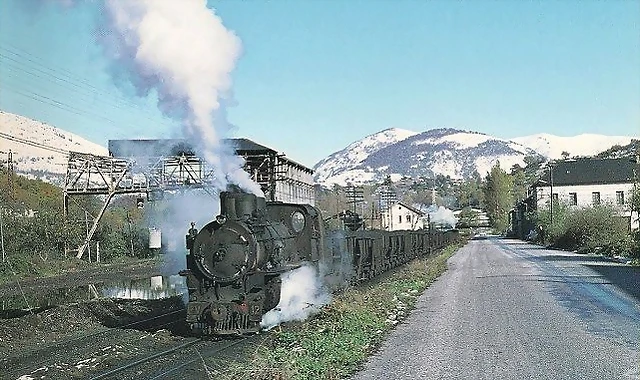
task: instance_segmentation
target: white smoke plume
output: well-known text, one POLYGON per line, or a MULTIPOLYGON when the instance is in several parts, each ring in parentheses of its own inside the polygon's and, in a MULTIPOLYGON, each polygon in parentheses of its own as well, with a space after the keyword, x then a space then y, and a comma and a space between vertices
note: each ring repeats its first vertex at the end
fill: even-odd
POLYGON ((454 216, 453 211, 442 206, 436 207, 435 205, 431 205, 427 210, 430 218, 430 222, 437 225, 448 226, 454 228, 456 226, 458 219, 454 216))
POLYGON ((208 162, 216 168, 218 187, 223 190, 230 182, 258 195, 262 195, 260 189, 242 169, 242 159, 234 156, 231 148, 222 145, 222 136, 230 128, 225 119, 224 103, 231 101, 231 73, 241 52, 241 41, 233 32, 227 29, 212 9, 207 8, 206 0, 104 0, 107 22, 100 41, 109 55, 118 62, 120 69, 124 69, 141 95, 146 95, 154 89, 159 97, 159 108, 166 114, 174 118, 179 117, 182 124, 182 132, 186 138, 197 146, 208 162))
POLYGON ((268 330, 285 322, 290 321, 302 321, 319 312, 322 306, 328 304, 331 300, 331 294, 324 288, 322 280, 316 268, 310 265, 305 265, 297 269, 289 272, 282 276, 282 285, 280 301, 276 308, 271 310, 264 315, 261 322, 261 326, 264 330, 268 330))
POLYGON ((163 200, 149 203, 145 215, 149 225, 158 228, 162 231, 162 242, 164 257, 162 268, 162 274, 166 275, 175 274, 186 267, 186 259, 185 255, 186 247, 185 235, 187 234, 191 222, 195 222, 197 228, 201 228, 215 218, 219 213, 219 200, 204 192, 195 190, 184 193, 166 194, 163 200))

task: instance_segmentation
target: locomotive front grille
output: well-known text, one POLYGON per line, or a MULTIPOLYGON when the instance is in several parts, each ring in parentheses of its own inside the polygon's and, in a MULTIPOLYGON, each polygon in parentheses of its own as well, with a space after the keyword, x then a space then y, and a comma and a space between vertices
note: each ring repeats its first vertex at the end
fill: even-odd
POLYGON ((249 315, 243 314, 236 314, 234 315, 230 315, 224 320, 215 322, 213 325, 213 329, 216 334, 226 335, 235 334, 242 335, 240 334, 254 333, 260 330, 259 322, 251 321, 249 315))

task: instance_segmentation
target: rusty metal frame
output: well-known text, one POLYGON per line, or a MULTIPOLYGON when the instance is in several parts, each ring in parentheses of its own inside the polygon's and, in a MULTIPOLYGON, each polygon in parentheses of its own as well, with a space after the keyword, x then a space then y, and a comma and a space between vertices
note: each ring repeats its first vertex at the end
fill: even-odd
POLYGON ((101 209, 93 219, 92 226, 83 242, 78 248, 77 258, 81 258, 88 247, 101 219, 114 196, 124 194, 141 194, 147 196, 150 192, 159 191, 171 191, 189 189, 202 189, 210 195, 215 196, 214 182, 216 177, 213 168, 208 167, 205 161, 197 156, 189 155, 154 157, 120 158, 100 156, 84 153, 70 152, 68 162, 63 195, 64 220, 69 223, 68 216, 69 200, 75 196, 98 195, 105 195, 101 209))

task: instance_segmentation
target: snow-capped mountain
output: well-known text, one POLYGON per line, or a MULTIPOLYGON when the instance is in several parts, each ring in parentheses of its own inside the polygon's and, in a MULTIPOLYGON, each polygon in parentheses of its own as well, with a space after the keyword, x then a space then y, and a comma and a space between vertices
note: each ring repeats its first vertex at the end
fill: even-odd
POLYGON ((316 182, 325 186, 352 184, 356 185, 374 181, 379 182, 389 176, 395 181, 403 177, 431 177, 440 174, 456 179, 468 178, 476 172, 484 176, 498 160, 503 168, 508 171, 514 164, 524 166, 524 157, 532 155, 547 159, 561 159, 563 151, 569 153, 569 157, 580 156, 593 156, 615 145, 628 145, 634 138, 626 136, 608 136, 592 134, 584 134, 572 137, 561 137, 549 134, 539 134, 507 140, 476 132, 444 128, 418 133, 396 129, 386 130, 353 143, 316 164, 314 168, 316 182))
POLYGON ((372 154, 384 148, 406 139, 417 134, 417 132, 395 128, 391 128, 368 136, 349 145, 344 149, 334 153, 317 163, 314 167, 315 174, 314 177, 316 182, 321 183, 345 183, 351 181, 352 177, 360 178, 364 181, 374 180, 374 173, 368 172, 358 168, 358 165, 368 158, 372 154), (345 169, 351 171, 353 172, 345 172, 345 169))
POLYGON ((471 177, 475 172, 485 175, 498 160, 502 167, 508 169, 515 164, 524 165, 524 157, 528 155, 538 155, 535 151, 515 142, 497 138, 481 133, 452 129, 434 129, 421 133, 414 133, 407 131, 403 133, 394 133, 392 138, 385 140, 378 135, 391 131, 387 130, 370 136, 353 144, 321 161, 314 167, 316 182, 326 186, 335 184, 344 185, 348 183, 360 184, 372 181, 381 181, 389 175, 394 180, 404 177, 432 177, 439 174, 446 175, 459 179, 471 177), (386 141, 379 144, 371 143, 379 140, 386 141))
POLYGON ((569 157, 580 156, 592 156, 602 152, 615 145, 628 145, 631 141, 633 137, 623 136, 607 136, 596 134, 583 134, 571 137, 564 137, 541 133, 512 139, 510 140, 528 147, 546 157, 552 159, 561 159, 563 151, 569 153, 569 157))
POLYGON ((107 148, 89 141, 77 135, 62 130, 47 124, 14 114, 0 111, 0 158, 4 163, 7 159, 9 150, 11 150, 16 172, 34 178, 39 178, 60 185, 66 172, 67 160, 67 152, 72 151, 88 153, 99 155, 108 155, 107 148))

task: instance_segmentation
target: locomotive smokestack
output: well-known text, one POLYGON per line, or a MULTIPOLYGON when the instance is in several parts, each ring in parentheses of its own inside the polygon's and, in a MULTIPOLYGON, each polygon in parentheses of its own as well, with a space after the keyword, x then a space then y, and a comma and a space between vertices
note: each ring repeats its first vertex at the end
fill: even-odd
POLYGON ((246 221, 250 218, 258 213, 264 213, 266 210, 266 203, 264 198, 243 192, 228 192, 220 192, 221 209, 221 213, 231 220, 239 220, 246 221))
POLYGON ((236 198, 232 196, 232 193, 226 192, 221 192, 220 195, 220 202, 221 206, 220 213, 226 216, 228 220, 236 220, 238 219, 236 211, 236 198))

